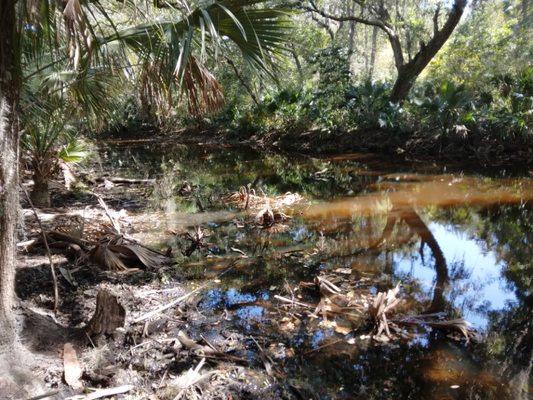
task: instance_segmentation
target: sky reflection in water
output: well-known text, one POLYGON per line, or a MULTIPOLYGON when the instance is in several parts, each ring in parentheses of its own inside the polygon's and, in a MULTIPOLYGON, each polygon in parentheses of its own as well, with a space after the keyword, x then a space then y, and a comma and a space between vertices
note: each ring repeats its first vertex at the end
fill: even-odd
MULTIPOLYGON (((451 295, 448 296, 455 306, 462 311, 462 315, 477 328, 483 329, 487 327, 488 320, 486 312, 477 312, 476 307, 484 305, 488 306, 486 311, 502 310, 507 302, 517 300, 514 291, 502 277, 502 269, 505 268, 505 263, 498 260, 495 252, 484 250, 482 243, 471 238, 465 233, 446 225, 438 223, 431 223, 428 227, 436 238, 445 256, 449 267, 460 264, 468 274, 464 279, 457 279, 451 283, 451 295)), ((426 259, 424 263, 419 253, 415 252, 406 257, 400 255, 393 261, 396 275, 401 276, 407 275, 419 281, 430 298, 433 289, 436 276, 434 266, 426 259)))

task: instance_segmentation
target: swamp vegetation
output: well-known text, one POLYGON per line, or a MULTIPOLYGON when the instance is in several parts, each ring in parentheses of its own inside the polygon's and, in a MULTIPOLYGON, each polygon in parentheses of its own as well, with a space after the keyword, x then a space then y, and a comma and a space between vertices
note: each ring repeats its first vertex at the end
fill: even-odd
POLYGON ((533 361, 532 259, 533 205, 531 114, 533 109, 532 20, 529 0, 375 0, 314 0, 304 1, 226 0, 214 1, 8 0, 0 2, 0 357, 0 399, 404 399, 530 399, 533 361))

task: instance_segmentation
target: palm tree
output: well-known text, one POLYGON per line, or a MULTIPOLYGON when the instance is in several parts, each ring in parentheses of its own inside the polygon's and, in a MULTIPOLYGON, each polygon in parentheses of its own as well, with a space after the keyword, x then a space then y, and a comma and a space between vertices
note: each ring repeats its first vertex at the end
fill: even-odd
POLYGON ((0 358, 15 357, 18 340, 16 326, 14 285, 15 269, 15 229, 18 218, 18 167, 20 132, 20 113, 23 75, 57 71, 57 67, 64 67, 81 78, 93 70, 138 77, 145 76, 147 84, 167 95, 175 89, 188 97, 191 111, 204 107, 209 108, 220 102, 216 84, 205 63, 230 46, 236 46, 248 62, 261 72, 272 74, 272 68, 281 53, 287 28, 284 10, 276 7, 259 8, 266 0, 220 0, 205 6, 180 3, 181 11, 175 3, 146 1, 139 9, 134 6, 142 2, 127 1, 114 3, 101 0, 84 1, 80 0, 1 0, 0 5, 0 24, 2 31, 0 38, 0 326, 0 358), (123 29, 118 20, 134 21, 131 27, 123 29), (37 65, 37 71, 27 71, 30 61, 37 65), (158 13, 163 19, 155 21, 153 14, 158 13), (130 15, 121 14, 120 10, 129 10, 130 15))
MULTIPOLYGON (((165 20, 145 23, 123 29, 110 25, 102 26, 102 20, 111 21, 104 8, 100 8, 101 18, 90 22, 100 28, 101 33, 93 37, 85 36, 82 41, 90 44, 90 52, 81 54, 78 43, 72 44, 67 30, 63 46, 73 52, 74 58, 55 59, 38 35, 41 30, 30 24, 23 35, 22 56, 25 79, 22 95, 22 106, 24 118, 21 125, 30 133, 23 136, 23 142, 29 150, 34 177, 32 199, 37 206, 50 206, 48 182, 57 168, 55 149, 62 143, 56 143, 64 136, 60 131, 65 124, 64 115, 74 115, 86 126, 95 121, 108 120, 116 102, 105 101, 118 93, 117 86, 128 87, 135 86, 144 115, 166 115, 172 112, 179 101, 186 101, 189 114, 196 116, 219 109, 224 99, 221 86, 205 65, 217 51, 229 52, 231 46, 238 48, 246 59, 260 71, 269 74, 273 70, 275 58, 280 54, 285 33, 282 18, 285 12, 280 9, 246 9, 242 7, 259 1, 233 1, 214 3, 205 9, 197 9, 187 14, 185 18, 165 15, 165 20), (43 109, 53 108, 59 102, 67 110, 48 114, 59 118, 45 116, 46 126, 42 125, 43 109), (37 113, 39 121, 31 117, 37 113), (59 130, 52 133, 49 129, 59 130)), ((66 6, 63 13, 72 21, 83 21, 83 8, 66 6)), ((91 24, 78 22, 81 28, 91 24)))

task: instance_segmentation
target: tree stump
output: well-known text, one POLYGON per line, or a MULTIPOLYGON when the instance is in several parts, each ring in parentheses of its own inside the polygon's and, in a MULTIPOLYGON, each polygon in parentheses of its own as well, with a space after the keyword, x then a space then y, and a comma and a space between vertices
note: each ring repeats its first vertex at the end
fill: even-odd
POLYGON ((105 335, 113 335, 116 329, 124 326, 125 322, 126 311, 115 296, 105 289, 103 289, 98 292, 96 302, 96 309, 93 316, 86 326, 86 332, 91 337, 105 335))

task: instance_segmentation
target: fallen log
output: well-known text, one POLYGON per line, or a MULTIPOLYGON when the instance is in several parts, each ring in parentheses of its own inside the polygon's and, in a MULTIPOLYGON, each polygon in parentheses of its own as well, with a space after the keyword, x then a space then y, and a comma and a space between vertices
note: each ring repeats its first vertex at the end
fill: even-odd
POLYGON ((135 178, 113 177, 98 177, 95 181, 102 182, 106 180, 109 181, 113 183, 134 184, 155 184, 156 180, 157 179, 147 179, 135 178))

